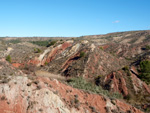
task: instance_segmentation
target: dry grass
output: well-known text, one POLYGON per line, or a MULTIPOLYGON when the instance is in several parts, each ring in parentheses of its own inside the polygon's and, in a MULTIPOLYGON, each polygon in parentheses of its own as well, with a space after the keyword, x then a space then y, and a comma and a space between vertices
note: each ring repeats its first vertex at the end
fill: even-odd
POLYGON ((66 80, 66 78, 58 74, 53 74, 46 71, 38 70, 36 72, 35 70, 35 75, 38 76, 45 77, 49 77, 53 79, 64 80, 66 80))

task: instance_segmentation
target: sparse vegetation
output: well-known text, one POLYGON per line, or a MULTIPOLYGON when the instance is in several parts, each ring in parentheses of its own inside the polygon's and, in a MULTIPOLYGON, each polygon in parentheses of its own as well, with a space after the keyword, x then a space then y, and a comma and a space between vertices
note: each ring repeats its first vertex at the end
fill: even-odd
POLYGON ((21 41, 17 39, 15 40, 11 40, 7 41, 7 43, 11 43, 16 44, 21 42, 21 41))
POLYGON ((46 46, 49 47, 55 44, 57 41, 52 41, 46 46))
POLYGON ((10 64, 11 62, 11 56, 9 54, 7 57, 6 55, 6 59, 10 64))
MULTIPOLYGON (((6 38, 6 44, 2 45, 2 40, 0 40, 0 83, 5 92, 5 86, 11 87, 12 85, 16 88, 21 86, 22 84, 23 88, 17 90, 23 94, 21 98, 28 97, 23 101, 29 100, 29 104, 28 108, 33 107, 32 100, 33 96, 29 94, 32 94, 32 90, 38 92, 35 99, 41 98, 41 100, 35 103, 34 107, 38 111, 45 112, 45 108, 43 106, 39 107, 38 106, 42 100, 42 98, 47 98, 48 95, 57 95, 67 106, 70 111, 70 108, 74 108, 80 112, 82 109, 86 111, 98 113, 98 105, 92 104, 102 100, 104 104, 104 111, 106 107, 106 112, 122 112, 122 111, 118 106, 119 101, 125 104, 121 104, 127 106, 126 103, 128 103, 133 106, 130 110, 124 112, 131 112, 134 110, 134 106, 144 111, 145 110, 149 113, 149 105, 147 105, 150 101, 150 97, 148 93, 149 89, 148 85, 140 81, 142 80, 150 85, 150 60, 141 61, 145 59, 150 59, 149 52, 150 54, 150 48, 149 39, 145 40, 145 36, 150 32, 141 34, 135 33, 133 34, 128 32, 123 34, 118 33, 114 33, 105 35, 78 37, 80 38, 64 38, 62 41, 60 37, 52 38, 26 38, 6 38), (21 43, 14 40, 14 43, 18 43, 20 44, 15 44, 7 43, 11 39, 19 39, 21 43), (115 108, 111 109, 107 104, 109 104, 115 108), (25 41, 32 42, 30 43, 24 43, 25 41), (39 94, 43 90, 43 95, 39 94), (68 96, 66 99, 63 94, 68 96), (25 82, 21 84, 20 80, 25 82), (78 77, 82 75, 86 77, 78 77), (98 97, 94 100, 93 97, 98 97), (45 41, 38 41, 40 40, 47 40, 45 41), (11 66, 8 62, 12 63, 11 66), (39 59, 41 61, 36 61, 39 59), (31 90, 26 90, 30 88, 31 90), (136 78, 139 77, 140 79, 136 78)), ((8 95, 2 93, 0 99, 4 100, 6 104, 12 101, 7 99, 8 95)))
POLYGON ((79 109, 80 105, 80 102, 78 98, 78 95, 74 95, 74 99, 71 99, 70 103, 72 107, 73 106, 78 109, 79 109))
POLYGON ((99 86, 98 86, 89 82, 87 82, 83 77, 79 77, 77 78, 73 78, 68 80, 67 83, 73 87, 75 88, 82 89, 83 90, 92 92, 98 94, 103 94, 110 97, 115 98, 122 98, 122 95, 121 94, 117 92, 111 93, 108 91, 101 88, 103 87, 99 86))
POLYGON ((148 50, 150 50, 150 46, 148 45, 146 45, 145 49, 148 50))
POLYGON ((46 40, 48 41, 30 41, 30 42, 39 46, 45 46, 45 47, 49 44, 50 40, 46 40))

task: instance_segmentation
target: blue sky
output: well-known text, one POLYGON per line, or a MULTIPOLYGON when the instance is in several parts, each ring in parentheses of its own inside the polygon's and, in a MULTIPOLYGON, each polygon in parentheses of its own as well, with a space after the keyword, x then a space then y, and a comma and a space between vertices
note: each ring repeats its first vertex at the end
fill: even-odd
POLYGON ((0 36, 77 36, 88 35, 103 34, 111 32, 125 31, 136 30, 143 30, 150 29, 150 0, 0 0, 0 36))

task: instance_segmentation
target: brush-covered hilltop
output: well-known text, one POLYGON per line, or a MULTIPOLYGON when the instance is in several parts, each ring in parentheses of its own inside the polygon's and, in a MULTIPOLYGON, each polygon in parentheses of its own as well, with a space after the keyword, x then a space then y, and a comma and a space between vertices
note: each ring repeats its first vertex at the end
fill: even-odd
POLYGON ((119 32, 102 35, 94 35, 78 37, 1 37, 0 40, 0 113, 77 113, 139 113, 150 112, 150 31, 137 31, 119 32))

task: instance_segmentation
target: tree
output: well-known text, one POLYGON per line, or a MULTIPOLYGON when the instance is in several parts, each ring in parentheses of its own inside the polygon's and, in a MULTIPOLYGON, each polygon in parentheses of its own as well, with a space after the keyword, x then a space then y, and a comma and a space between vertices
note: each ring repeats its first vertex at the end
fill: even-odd
POLYGON ((140 62, 140 68, 142 73, 150 73, 150 61, 149 60, 145 60, 145 61, 140 62))
POLYGON ((145 60, 145 61, 140 62, 140 69, 141 73, 139 77, 148 84, 150 84, 150 61, 149 60, 145 60))

